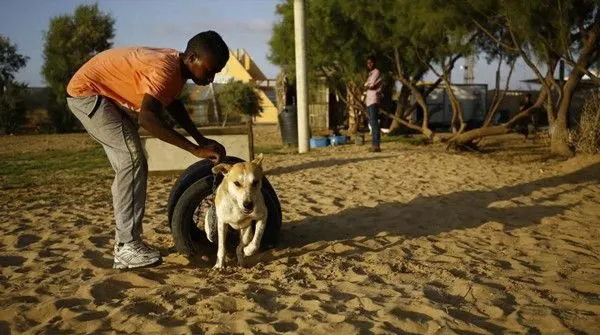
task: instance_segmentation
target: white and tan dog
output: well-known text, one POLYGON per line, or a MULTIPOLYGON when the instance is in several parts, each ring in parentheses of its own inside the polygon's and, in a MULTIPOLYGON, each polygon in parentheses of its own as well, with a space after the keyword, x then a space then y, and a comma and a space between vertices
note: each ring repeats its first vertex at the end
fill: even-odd
MULTIPOLYGON (((256 253, 260 246, 262 236, 265 229, 268 211, 261 191, 263 178, 262 161, 263 157, 261 153, 257 158, 250 162, 237 163, 233 165, 224 163, 219 164, 212 169, 213 173, 221 173, 225 176, 216 191, 215 204, 217 223, 218 249, 217 260, 214 269, 225 269, 226 239, 228 227, 240 231, 240 242, 236 250, 237 259, 240 266, 244 266, 244 256, 248 257, 256 253), (252 221, 256 221, 254 234, 252 234, 252 221)), ((210 234, 210 211, 208 211, 205 220, 205 230, 210 241, 214 243, 214 234, 210 234)))

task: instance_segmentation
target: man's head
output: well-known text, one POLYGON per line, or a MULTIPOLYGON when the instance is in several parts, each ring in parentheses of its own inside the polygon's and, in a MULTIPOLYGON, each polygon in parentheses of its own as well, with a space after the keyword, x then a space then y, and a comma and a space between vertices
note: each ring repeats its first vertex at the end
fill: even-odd
POLYGON ((367 67, 369 71, 370 71, 376 68, 376 61, 374 56, 371 56, 367 57, 367 67))
POLYGON ((216 73, 220 72, 227 62, 229 58, 229 48, 218 33, 211 31, 205 31, 196 35, 189 40, 183 56, 183 61, 189 72, 193 81, 198 85, 206 85, 212 82, 216 73))

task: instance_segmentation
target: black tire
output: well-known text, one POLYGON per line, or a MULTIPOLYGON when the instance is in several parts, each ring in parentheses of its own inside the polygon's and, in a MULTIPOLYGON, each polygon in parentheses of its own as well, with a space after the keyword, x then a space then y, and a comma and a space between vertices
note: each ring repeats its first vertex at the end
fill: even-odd
MULTIPOLYGON (((212 164, 207 161, 201 161, 194 164, 184 171, 182 175, 177 181, 171 191, 168 206, 170 227, 175 243, 176 250, 185 255, 192 255, 202 247, 211 245, 203 232, 204 212, 200 217, 200 223, 194 222, 194 215, 202 200, 212 194, 213 176, 211 170, 212 164)), ((278 198, 272 186, 264 177, 262 191, 268 211, 267 225, 261 243, 261 249, 264 250, 275 247, 277 244, 282 221, 280 205, 278 198)), ((227 157, 223 162, 232 163, 241 162, 241 159, 234 157, 227 157)), ((237 235, 232 234, 232 240, 237 239, 237 235)), ((221 181, 223 177, 218 177, 217 183, 221 181)))
MULTIPOLYGON (((170 193, 167 208, 168 206, 168 220, 170 227, 171 224, 173 212, 179 198, 187 188, 197 181, 207 176, 212 176, 212 163, 208 160, 202 160, 193 164, 184 170, 173 186, 170 193)), ((263 178, 262 187, 272 194, 276 200, 277 211, 281 213, 280 204, 274 189, 267 179, 263 178)), ((228 156, 223 159, 223 162, 233 164, 245 161, 237 157, 232 156, 228 156)), ((217 183, 221 183, 222 177, 219 175, 217 179, 217 183)))

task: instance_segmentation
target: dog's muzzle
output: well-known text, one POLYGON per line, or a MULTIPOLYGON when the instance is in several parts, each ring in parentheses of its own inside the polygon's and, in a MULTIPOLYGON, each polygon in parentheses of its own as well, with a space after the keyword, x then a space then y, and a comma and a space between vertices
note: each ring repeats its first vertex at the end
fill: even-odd
POLYGON ((243 205, 243 210, 245 214, 251 214, 254 209, 254 203, 251 201, 244 201, 242 205, 243 205))

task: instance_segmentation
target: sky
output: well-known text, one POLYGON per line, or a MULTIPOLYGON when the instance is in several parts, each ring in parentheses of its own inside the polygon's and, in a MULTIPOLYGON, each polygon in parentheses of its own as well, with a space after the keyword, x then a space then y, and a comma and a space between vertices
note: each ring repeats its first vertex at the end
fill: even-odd
MULTIPOLYGON (((40 74, 42 63, 43 35, 49 24, 51 18, 58 15, 72 13, 79 4, 98 3, 101 10, 112 15, 115 20, 114 47, 131 46, 163 47, 183 50, 189 38, 199 32, 210 29, 219 32, 232 50, 240 48, 246 49, 266 76, 273 79, 279 72, 279 68, 268 61, 269 48, 268 44, 273 23, 278 19, 275 14, 275 7, 279 0, 98 0, 0 0, 0 34, 7 36, 17 47, 18 52, 30 58, 26 67, 17 74, 17 80, 25 82, 31 86, 43 86, 44 82, 40 74)), ((495 78, 496 64, 488 65, 482 57, 477 62, 475 68, 475 83, 487 83, 490 89, 495 86, 495 78)), ((524 63, 520 62, 516 66, 510 85, 511 89, 527 89, 533 87, 520 81, 534 76, 524 63)), ((460 65, 464 65, 465 61, 460 59, 453 74, 453 80, 457 83, 463 83, 463 75, 460 65)), ((505 66, 502 71, 504 80, 508 70, 505 66)), ((429 75, 425 78, 435 80, 434 75, 429 75)))

